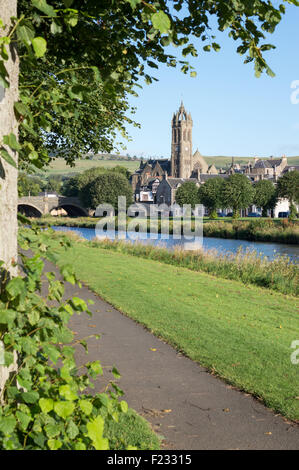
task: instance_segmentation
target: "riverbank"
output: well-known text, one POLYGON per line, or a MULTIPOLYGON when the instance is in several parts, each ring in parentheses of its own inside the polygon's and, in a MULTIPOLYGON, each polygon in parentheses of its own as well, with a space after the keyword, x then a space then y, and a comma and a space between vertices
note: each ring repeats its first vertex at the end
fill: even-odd
MULTIPOLYGON (((147 327, 150 331, 231 384, 260 398, 269 407, 293 420, 299 420, 298 381, 298 366, 293 365, 290 359, 292 342, 299 338, 298 315, 296 304, 297 299, 277 293, 270 289, 263 289, 238 281, 225 279, 191 269, 196 257, 189 258, 189 269, 178 264, 179 254, 174 253, 173 261, 166 262, 161 255, 167 255, 166 250, 157 250, 152 247, 137 247, 143 251, 144 257, 125 250, 138 248, 126 245, 107 243, 106 244, 82 241, 75 241, 68 252, 59 247, 60 234, 51 234, 52 240, 57 249, 59 264, 71 263, 77 276, 91 289, 122 312, 147 327), (145 249, 149 250, 145 257, 145 249)), ((187 258, 182 258, 182 263, 187 263, 187 258)))
POLYGON ((252 285, 266 288, 286 295, 290 295, 294 296, 299 295, 299 269, 298 264, 290 263, 285 256, 276 256, 274 260, 270 261, 267 257, 259 255, 255 252, 245 251, 240 249, 236 254, 230 253, 226 253, 222 254, 215 250, 199 250, 185 251, 179 247, 172 250, 151 245, 145 245, 141 243, 130 243, 123 241, 111 241, 107 239, 101 241, 96 239, 89 241, 82 238, 77 234, 73 232, 62 233, 58 232, 52 234, 54 240, 63 237, 78 242, 78 245, 83 246, 111 251, 145 259, 151 259, 159 262, 178 267, 183 267, 193 271, 202 272, 216 276, 225 279, 240 281, 246 285, 252 285))
MULTIPOLYGON (((236 239, 252 241, 269 242, 289 244, 299 244, 299 221, 292 222, 287 219, 258 219, 250 220, 246 219, 234 220, 231 219, 227 220, 219 219, 212 221, 209 219, 204 219, 203 228, 203 235, 206 237, 211 237, 229 239, 236 239)), ((39 219, 30 219, 39 225, 47 224, 54 226, 79 227, 82 228, 95 228, 100 218, 80 217, 76 218, 66 217, 57 218, 57 217, 46 216, 39 219)), ((169 233, 172 234, 174 221, 170 218, 169 225, 169 233)), ((142 230, 150 231, 150 225, 148 220, 142 230)), ((158 227, 158 233, 161 233, 161 223, 159 220, 158 227)), ((127 224, 135 220, 132 218, 127 218, 127 224)), ((117 220, 116 218, 115 228, 117 231, 117 220)))

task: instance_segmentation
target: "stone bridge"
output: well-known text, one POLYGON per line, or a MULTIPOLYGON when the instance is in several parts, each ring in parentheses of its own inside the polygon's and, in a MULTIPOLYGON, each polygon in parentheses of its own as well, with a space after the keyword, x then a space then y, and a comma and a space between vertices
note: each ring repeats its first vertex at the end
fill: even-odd
POLYGON ((64 209, 66 213, 70 216, 87 216, 92 215, 89 209, 84 208, 79 198, 75 197, 69 197, 51 194, 47 194, 39 196, 31 196, 23 197, 19 198, 18 205, 18 211, 29 217, 40 217, 43 215, 51 213, 55 209, 64 209))

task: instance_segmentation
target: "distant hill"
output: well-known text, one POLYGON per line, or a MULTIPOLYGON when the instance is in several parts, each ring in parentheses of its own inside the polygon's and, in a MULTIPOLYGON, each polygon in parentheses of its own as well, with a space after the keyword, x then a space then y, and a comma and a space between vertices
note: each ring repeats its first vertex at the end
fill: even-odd
MULTIPOLYGON (((128 168, 132 173, 140 166, 140 160, 127 160, 125 156, 119 156, 115 155, 115 160, 109 155, 109 159, 102 156, 98 157, 96 155, 93 159, 79 160, 77 161, 75 167, 68 166, 62 158, 55 159, 48 169, 43 172, 47 175, 52 175, 56 174, 67 175, 75 174, 94 167, 112 168, 118 165, 128 168)), ((226 168, 232 163, 232 157, 226 156, 207 156, 209 157, 204 157, 208 164, 212 164, 214 163, 217 168, 226 168)), ((249 160, 253 160, 253 157, 238 157, 239 156, 233 158, 235 163, 244 164, 248 163, 249 160)), ((289 165, 299 165, 299 156, 292 157, 288 157, 288 161, 289 165)))
MULTIPOLYGON (((204 156, 204 157, 208 164, 214 164, 218 168, 225 168, 230 165, 232 161, 232 157, 226 156, 204 156)), ((243 164, 243 165, 248 163, 248 161, 254 160, 254 157, 241 157, 235 156, 234 159, 234 163, 243 164)), ((299 165, 299 156, 294 156, 292 157, 287 157, 288 159, 288 164, 291 165, 299 165)), ((277 158, 279 157, 274 157, 277 158)))

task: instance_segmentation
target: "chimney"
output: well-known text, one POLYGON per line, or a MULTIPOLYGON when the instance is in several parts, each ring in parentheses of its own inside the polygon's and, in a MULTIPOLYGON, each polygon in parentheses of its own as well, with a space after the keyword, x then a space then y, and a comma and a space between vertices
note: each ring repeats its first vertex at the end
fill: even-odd
POLYGON ((163 175, 163 180, 166 180, 167 182, 168 178, 168 174, 166 170, 165 173, 163 175))

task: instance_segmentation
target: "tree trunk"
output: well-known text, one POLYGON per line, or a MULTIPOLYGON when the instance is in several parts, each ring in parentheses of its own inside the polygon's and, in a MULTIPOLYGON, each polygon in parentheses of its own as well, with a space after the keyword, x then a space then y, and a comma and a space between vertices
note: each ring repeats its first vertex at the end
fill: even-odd
MULTIPOLYGON (((17 170, 0 158, 0 260, 4 261, 6 270, 12 275, 16 273, 16 269, 12 265, 17 259, 17 170)), ((3 136, 12 133, 17 134, 18 128, 14 112, 14 102, 18 100, 18 59, 15 47, 11 47, 9 53, 9 60, 5 62, 9 78, 10 87, 5 89, 1 88, 0 97, 0 145, 2 145, 3 136)), ((10 23, 10 18, 17 15, 17 0, 1 0, 1 7, 0 16, 6 26, 5 30, 0 30, 0 36, 6 36, 11 28, 10 23)), ((17 162, 17 154, 6 147, 13 159, 17 162)))
MULTIPOLYGON (((17 203, 18 199, 17 190, 17 170, 11 165, 7 163, 0 156, 0 260, 4 261, 4 269, 9 276, 13 276, 17 273, 17 269, 14 264, 17 260, 17 203)), ((4 62, 8 73, 8 80, 11 86, 4 90, 1 86, 0 93, 0 148, 3 144, 3 136, 13 133, 17 136, 18 127, 14 113, 14 102, 18 100, 18 60, 16 48, 11 46, 9 51, 9 60, 4 62)), ((7 36, 11 28, 10 18, 17 15, 17 0, 1 0, 0 8, 0 16, 6 26, 4 30, 0 29, 0 37, 7 36)), ((14 362, 9 368, 0 365, 0 398, 2 402, 1 393, 11 371, 17 369, 16 356, 14 362)), ((6 149, 14 160, 17 162, 17 154, 6 147, 6 149)), ((0 277, 0 290, 1 288, 1 275, 0 277)))

